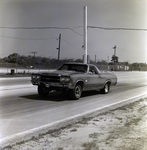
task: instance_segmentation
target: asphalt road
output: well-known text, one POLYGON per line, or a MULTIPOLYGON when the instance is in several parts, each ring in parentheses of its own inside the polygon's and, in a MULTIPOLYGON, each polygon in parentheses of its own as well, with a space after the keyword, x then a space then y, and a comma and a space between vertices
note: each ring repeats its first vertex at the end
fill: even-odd
POLYGON ((147 93, 147 72, 116 72, 118 79, 118 83, 115 87, 111 87, 110 93, 105 95, 98 92, 84 92, 80 100, 71 100, 68 96, 61 93, 51 93, 48 97, 44 99, 40 98, 37 92, 37 87, 30 84, 30 78, 1 78, 0 81, 0 139, 4 138, 11 135, 18 133, 47 124, 60 120, 76 115, 107 105, 108 105, 139 95, 147 93))

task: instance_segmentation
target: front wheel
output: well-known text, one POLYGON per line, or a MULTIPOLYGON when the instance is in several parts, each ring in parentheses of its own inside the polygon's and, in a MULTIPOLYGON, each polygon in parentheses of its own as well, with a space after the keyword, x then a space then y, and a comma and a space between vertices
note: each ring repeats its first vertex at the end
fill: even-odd
POLYGON ((42 97, 46 97, 48 95, 49 91, 50 90, 43 85, 38 85, 38 94, 42 97))
POLYGON ((76 100, 77 100, 81 97, 82 93, 82 88, 80 84, 77 84, 73 90, 71 92, 71 97, 76 100))
POLYGON ((101 93, 104 94, 105 94, 109 93, 110 87, 110 83, 106 83, 103 88, 102 90, 101 88, 101 93))

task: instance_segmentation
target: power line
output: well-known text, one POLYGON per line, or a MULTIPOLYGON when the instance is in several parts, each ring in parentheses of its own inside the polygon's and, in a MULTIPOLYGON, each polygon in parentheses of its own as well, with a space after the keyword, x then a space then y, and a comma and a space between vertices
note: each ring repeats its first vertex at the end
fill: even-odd
POLYGON ((65 40, 65 39, 62 38, 62 40, 72 46, 77 49, 79 49, 79 48, 65 40))
POLYGON ((44 38, 36 38, 38 39, 30 38, 26 38, 14 37, 8 36, 0 35, 2 37, 15 39, 26 40, 42 40, 55 39, 57 37, 44 38))
POLYGON ((71 28, 67 27, 0 27, 0 28, 5 29, 67 29, 71 30, 71 28))
MULTIPOLYGON (((23 29, 32 30, 39 29, 37 30, 44 29, 59 29, 70 30, 76 33, 77 34, 81 35, 82 37, 83 35, 75 31, 73 31, 75 30, 69 27, 0 27, 2 29, 23 29)), ((107 27, 93 26, 87 26, 87 28, 99 29, 106 30, 130 30, 143 31, 147 31, 147 29, 143 28, 142 29, 140 28, 118 28, 120 27, 115 28, 111 27, 107 27)), ((76 28, 83 28, 83 26, 79 26, 76 28)))
POLYGON ((0 28, 5 29, 27 29, 29 30, 32 29, 30 30, 35 29, 67 29, 67 28, 53 27, 0 27, 0 28))
POLYGON ((139 31, 147 31, 147 29, 141 29, 137 28, 139 29, 135 28, 116 28, 106 27, 108 28, 104 27, 92 26, 88 26, 88 28, 96 29, 109 30, 126 30, 130 31, 128 30, 132 31, 130 30, 139 31))
MULTIPOLYGON (((56 29, 69 30, 81 36, 83 36, 83 35, 75 31, 74 30, 74 29, 67 27, 0 27, 2 29, 9 29, 22 30, 38 30, 51 29, 56 29)), ((76 29, 79 28, 83 27, 82 26, 78 26, 77 28, 76 26, 76 29)))

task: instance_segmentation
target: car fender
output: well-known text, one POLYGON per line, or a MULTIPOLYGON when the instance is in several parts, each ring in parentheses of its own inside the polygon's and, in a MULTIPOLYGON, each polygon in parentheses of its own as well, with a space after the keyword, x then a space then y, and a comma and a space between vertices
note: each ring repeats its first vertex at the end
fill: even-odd
POLYGON ((109 79, 107 79, 104 83, 102 88, 105 88, 103 87, 107 84, 105 83, 110 83, 111 86, 111 80, 109 79))
POLYGON ((74 87, 78 84, 76 83, 81 83, 82 84, 82 88, 83 90, 85 80, 81 79, 77 79, 73 84, 73 88, 76 88, 74 87))

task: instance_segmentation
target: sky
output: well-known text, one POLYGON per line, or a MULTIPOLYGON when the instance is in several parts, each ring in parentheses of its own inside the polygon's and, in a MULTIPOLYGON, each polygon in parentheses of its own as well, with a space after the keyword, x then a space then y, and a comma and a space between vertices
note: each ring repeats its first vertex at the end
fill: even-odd
POLYGON ((117 45, 116 54, 121 62, 126 61, 130 63, 138 62, 147 63, 147 0, 0 0, 0 58, 3 58, 13 53, 17 53, 26 56, 34 54, 30 52, 37 52, 36 56, 52 58, 58 58, 58 46, 59 42, 58 38, 61 33, 61 44, 60 59, 77 59, 82 58, 85 52, 82 47, 84 42, 83 30, 84 6, 87 6, 87 23, 88 27, 87 34, 87 52, 91 60, 102 61, 100 60, 110 61, 114 51, 113 47, 117 45))

